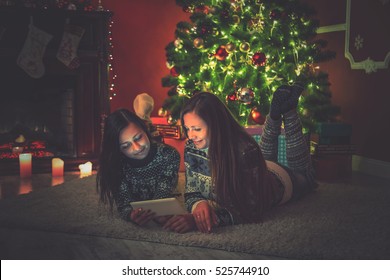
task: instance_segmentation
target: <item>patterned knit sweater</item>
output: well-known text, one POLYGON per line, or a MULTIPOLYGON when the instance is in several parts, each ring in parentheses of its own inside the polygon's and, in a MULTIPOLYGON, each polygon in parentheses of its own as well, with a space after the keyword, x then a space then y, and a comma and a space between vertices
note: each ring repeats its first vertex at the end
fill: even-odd
MULTIPOLYGON (((186 144, 184 153, 184 157, 186 172, 185 200, 185 204, 188 211, 192 212, 194 206, 198 202, 207 200, 216 213, 219 226, 238 224, 243 222, 238 213, 234 213, 226 209, 221 207, 215 203, 216 199, 216 195, 214 187, 212 186, 211 173, 209 165, 209 159, 206 151, 197 149, 190 139, 186 144)), ((281 201, 284 194, 283 173, 281 166, 276 163, 269 164, 270 162, 266 161, 268 169, 269 175, 273 177, 277 183, 275 186, 268 186, 271 188, 272 196, 271 205, 273 206, 277 204, 281 201)), ((249 155, 246 156, 248 168, 253 165, 254 166, 258 165, 251 159, 250 148, 249 149, 249 155)), ((250 175, 243 184, 251 181, 250 175)))
POLYGON ((137 160, 126 158, 123 167, 123 171, 124 177, 119 188, 118 193, 114 196, 118 211, 121 217, 126 220, 130 220, 129 214, 132 210, 130 202, 163 198, 172 196, 172 192, 176 188, 178 180, 178 173, 180 161, 180 156, 177 150, 168 145, 160 143, 152 143, 149 154, 145 159, 137 160))

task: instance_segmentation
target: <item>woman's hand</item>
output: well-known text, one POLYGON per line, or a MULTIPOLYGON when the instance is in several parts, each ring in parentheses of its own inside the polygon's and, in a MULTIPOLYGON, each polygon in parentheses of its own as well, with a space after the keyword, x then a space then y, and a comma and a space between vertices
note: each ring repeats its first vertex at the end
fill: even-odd
POLYGON ((141 226, 146 224, 154 218, 155 218, 155 213, 151 212, 151 210, 144 210, 141 208, 137 208, 139 209, 133 209, 130 214, 130 219, 135 223, 141 226))
POLYGON ((174 216, 167 221, 164 225, 163 228, 167 230, 173 231, 179 233, 185 233, 192 230, 196 229, 196 225, 192 214, 186 214, 182 215, 178 215, 174 216))
POLYGON ((198 203, 196 207, 192 212, 192 214, 195 220, 198 230, 204 233, 210 233, 212 229, 213 226, 217 225, 217 217, 214 210, 211 208, 207 201, 203 201, 198 203))

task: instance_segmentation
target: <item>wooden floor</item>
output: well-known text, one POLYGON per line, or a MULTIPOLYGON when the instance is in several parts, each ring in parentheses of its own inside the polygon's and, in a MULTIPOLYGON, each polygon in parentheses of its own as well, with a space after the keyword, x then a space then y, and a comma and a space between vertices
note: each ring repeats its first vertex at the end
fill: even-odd
MULTIPOLYGON (((26 230, 4 228, 0 226, 0 259, 36 259, 40 260, 47 259, 81 260, 85 259, 92 260, 101 260, 146 259, 154 259, 165 260, 180 259, 184 260, 189 259, 200 259, 231 260, 240 259, 244 260, 253 259, 281 259, 273 256, 266 256, 232 252, 203 248, 168 245, 157 243, 136 241, 121 239, 53 232, 26 230)), ((22 180, 17 176, 0 176, 0 199, 5 199, 34 191, 35 192, 48 187, 53 187, 64 182, 79 178, 78 172, 67 172, 61 179, 52 178, 51 174, 34 174, 30 179, 22 180)))

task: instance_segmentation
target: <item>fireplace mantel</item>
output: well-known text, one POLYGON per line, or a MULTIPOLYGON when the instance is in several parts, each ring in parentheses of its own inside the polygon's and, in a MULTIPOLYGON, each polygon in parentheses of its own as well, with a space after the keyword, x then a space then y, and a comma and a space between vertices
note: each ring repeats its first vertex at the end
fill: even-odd
MULTIPOLYGON (((62 158, 65 163, 65 171, 78 170, 78 165, 87 161, 92 161, 96 165, 100 149, 100 144, 102 136, 102 119, 110 112, 109 103, 109 29, 112 13, 105 11, 94 12, 70 11, 57 9, 47 10, 26 8, 0 7, 0 27, 4 30, 0 38, 0 102, 5 106, 13 106, 16 101, 9 96, 20 95, 20 100, 33 93, 39 95, 37 88, 49 93, 51 87, 57 91, 69 89, 63 87, 64 81, 72 85, 72 132, 71 136, 72 150, 69 155, 52 156, 62 158), (31 19, 35 26, 53 36, 47 46, 42 60, 45 68, 44 75, 40 78, 34 78, 28 75, 16 62, 26 40, 31 19), (76 52, 80 62, 80 67, 72 69, 57 59, 56 55, 60 45, 66 23, 78 26, 85 30, 76 52)), ((16 174, 19 169, 18 159, 13 158, 0 159, 0 175, 16 174)), ((47 172, 51 170, 51 157, 45 158, 33 158, 33 173, 47 172)), ((0 135, 4 136, 7 117, 0 112, 0 135)))

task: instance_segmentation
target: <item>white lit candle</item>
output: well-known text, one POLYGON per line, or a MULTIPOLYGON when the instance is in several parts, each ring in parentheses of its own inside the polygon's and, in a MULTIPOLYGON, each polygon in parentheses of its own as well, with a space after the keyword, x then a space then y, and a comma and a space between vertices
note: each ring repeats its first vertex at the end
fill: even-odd
POLYGON ((62 177, 64 174, 64 161, 62 159, 58 158, 53 158, 52 161, 52 176, 55 177, 62 177))
POLYGON ((92 164, 91 162, 87 162, 83 164, 80 164, 79 166, 80 172, 80 176, 81 178, 92 175, 92 164))
POLYGON ((27 178, 31 177, 32 173, 32 154, 30 153, 23 153, 19 155, 20 173, 20 177, 23 178, 27 178))

